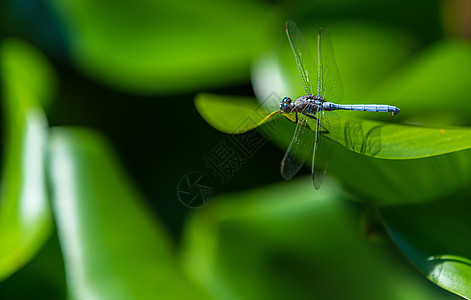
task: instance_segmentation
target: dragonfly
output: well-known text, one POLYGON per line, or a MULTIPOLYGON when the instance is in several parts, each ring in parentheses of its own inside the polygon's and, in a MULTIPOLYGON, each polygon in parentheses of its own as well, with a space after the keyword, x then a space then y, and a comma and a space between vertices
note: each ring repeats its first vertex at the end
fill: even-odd
POLYGON ((333 48, 327 28, 323 27, 318 31, 317 52, 317 65, 300 30, 293 21, 289 20, 285 24, 287 36, 295 57, 302 85, 306 94, 293 101, 290 97, 284 97, 279 105, 280 110, 272 113, 266 119, 279 112, 296 124, 294 135, 287 151, 283 158, 281 165, 281 174, 284 179, 289 180, 297 174, 304 164, 307 158, 312 154, 312 164, 311 171, 314 188, 318 190, 325 176, 328 163, 332 155, 334 145, 330 140, 335 141, 339 131, 339 117, 332 111, 339 110, 346 110, 380 112, 389 112, 396 116, 401 110, 394 105, 356 104, 343 105, 338 104, 343 98, 343 88, 340 74, 335 59, 333 48))

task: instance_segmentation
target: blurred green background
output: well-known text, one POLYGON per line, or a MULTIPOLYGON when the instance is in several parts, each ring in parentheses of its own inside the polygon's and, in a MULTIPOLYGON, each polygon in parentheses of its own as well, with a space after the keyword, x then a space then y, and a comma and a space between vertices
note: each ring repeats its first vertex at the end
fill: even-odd
POLYGON ((70 0, 8 0, 0 2, 1 133, 0 234, 0 299, 455 299, 471 297, 471 226, 469 197, 471 190, 471 74, 471 2, 467 0, 402 0, 266 1, 70 0), (296 21, 314 53, 318 26, 328 26, 344 87, 344 103, 381 103, 400 106, 401 114, 393 118, 388 114, 338 113, 342 120, 358 120, 360 140, 374 124, 383 124, 383 149, 395 148, 400 155, 378 158, 338 144, 321 190, 315 191, 306 166, 293 181, 283 182, 278 168, 295 126, 281 118, 247 135, 229 135, 235 119, 249 117, 256 108, 269 112, 285 96, 297 97, 303 93, 283 24, 288 18, 296 21), (208 162, 225 144, 238 159, 224 178, 208 162), (251 138, 254 151, 242 156, 234 141, 251 138), (197 208, 184 202, 188 195, 210 200, 197 208), (204 184, 210 188, 202 191, 194 184, 198 174, 204 174, 204 184))

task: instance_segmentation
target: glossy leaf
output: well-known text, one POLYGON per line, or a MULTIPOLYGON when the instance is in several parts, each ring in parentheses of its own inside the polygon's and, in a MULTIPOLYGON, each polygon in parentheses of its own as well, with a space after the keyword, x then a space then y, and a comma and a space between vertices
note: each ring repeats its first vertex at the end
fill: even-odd
POLYGON ((422 126, 404 125, 382 122, 362 120, 346 120, 342 120, 341 131, 339 138, 336 142, 356 152, 378 158, 393 159, 408 159, 428 157, 469 149, 471 148, 471 128, 467 127, 458 128, 435 128, 422 126), (360 134, 357 134, 358 128, 361 128, 360 134), (377 149, 373 152, 371 148, 377 149), (357 146, 352 149, 353 145, 357 146))
POLYGON ((386 207, 380 209, 386 229, 396 244, 411 261, 433 282, 442 287, 466 298, 471 298, 471 234, 469 230, 471 223, 468 213, 471 209, 467 194, 455 194, 448 197, 444 197, 439 201, 427 205, 401 206, 386 207))
POLYGON ((76 299, 153 299, 157 298, 180 299, 199 299, 203 296, 188 284, 178 269, 169 239, 161 225, 151 213, 117 162, 113 152, 102 138, 90 130, 75 128, 55 128, 52 132, 50 155, 53 199, 60 241, 65 263, 66 273, 71 296, 76 299))
MULTIPOLYGON (((195 106, 202 117, 211 125, 220 131, 233 134, 242 133, 255 128, 270 120, 270 113, 263 107, 257 104, 257 103, 253 98, 247 97, 224 96, 211 94, 201 93, 196 96, 195 101, 195 106)), ((273 115, 274 119, 282 115, 273 115)))
MULTIPOLYGON (((338 138, 335 142, 357 153, 387 159, 411 159, 429 157, 464 150, 471 148, 471 129, 466 127, 460 128, 434 128, 421 126, 405 125, 375 121, 342 119, 338 138)), ((265 119, 270 115, 257 105, 256 101, 248 98, 221 96, 206 94, 199 94, 195 101, 196 107, 205 120, 218 130, 228 133, 241 133, 273 119, 265 119)), ((316 128, 314 123, 310 128, 316 128)))
POLYGON ((416 275, 414 270, 381 245, 369 244, 363 240, 357 226, 359 219, 347 197, 339 192, 339 188, 327 179, 321 190, 314 193, 310 177, 292 182, 240 193, 216 197, 205 207, 196 211, 187 224, 184 248, 182 259, 187 271, 195 282, 208 291, 214 299, 276 299, 299 298, 340 299, 442 299, 449 297, 447 293, 430 284, 424 279, 416 275))
POLYGON ((44 56, 26 42, 14 39, 7 39, 2 42, 0 50, 3 106, 5 142, 1 183, 0 206, 0 280, 6 278, 29 261, 36 253, 50 235, 52 227, 52 221, 46 188, 45 173, 45 149, 48 136, 48 124, 41 106, 51 100, 54 87, 54 78, 52 69, 44 56))
POLYGON ((177 93, 198 90, 202 87, 218 86, 247 78, 249 74, 249 64, 254 30, 269 8, 260 1, 226 1, 206 0, 193 2, 157 1, 140 0, 131 2, 122 0, 114 1, 73 0, 69 1, 51 0, 50 2, 63 21, 68 35, 72 57, 77 66, 86 73, 100 81, 119 89, 142 93, 177 93))

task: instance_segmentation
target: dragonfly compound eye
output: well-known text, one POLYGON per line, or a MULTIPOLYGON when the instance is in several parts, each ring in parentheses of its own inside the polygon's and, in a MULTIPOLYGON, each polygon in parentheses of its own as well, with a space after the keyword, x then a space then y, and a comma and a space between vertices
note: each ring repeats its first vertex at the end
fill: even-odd
POLYGON ((281 103, 280 104, 280 110, 286 113, 290 113, 292 109, 292 102, 291 98, 287 97, 286 97, 284 98, 283 98, 281 103))

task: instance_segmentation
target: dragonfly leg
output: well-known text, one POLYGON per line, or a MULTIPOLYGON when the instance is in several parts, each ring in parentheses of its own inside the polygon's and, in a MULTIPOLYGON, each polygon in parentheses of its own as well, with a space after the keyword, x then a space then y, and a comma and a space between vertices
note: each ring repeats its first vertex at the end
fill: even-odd
MULTIPOLYGON (((308 117, 312 119, 316 120, 317 123, 318 119, 314 116, 316 115, 314 114, 307 113, 309 114, 304 114, 308 117)), ((321 127, 320 132, 322 134, 329 134, 329 131, 326 129, 322 129, 322 125, 321 127)), ((306 124, 309 128, 310 128, 308 124, 306 124)))
MULTIPOLYGON (((306 116, 310 118, 315 120, 317 123, 318 119, 315 116, 315 114, 305 113, 307 114, 303 114, 306 116)), ((309 125, 306 121, 305 119, 304 121, 304 125, 307 127, 312 130, 311 126, 309 126, 309 125)))
POLYGON ((317 121, 317 117, 316 119, 315 115, 311 114, 305 114, 306 116, 313 119, 317 121))
POLYGON ((296 111, 295 115, 296 117, 295 121, 294 121, 288 117, 286 115, 285 118, 291 122, 295 123, 296 125, 298 122, 298 116, 296 111))

